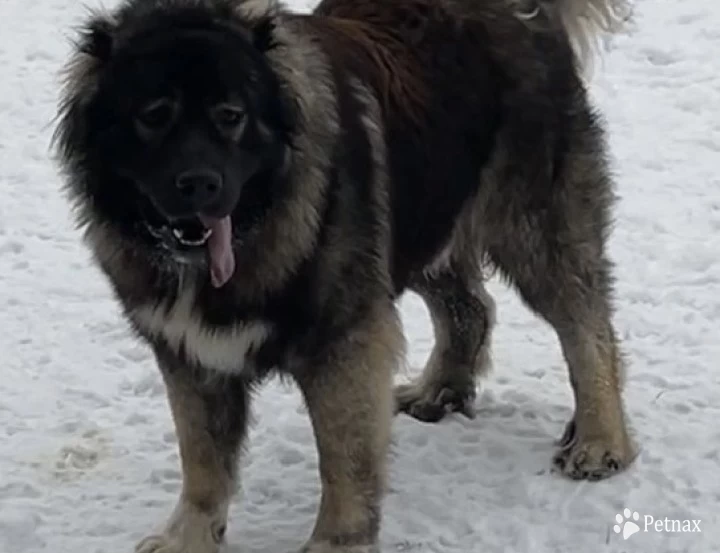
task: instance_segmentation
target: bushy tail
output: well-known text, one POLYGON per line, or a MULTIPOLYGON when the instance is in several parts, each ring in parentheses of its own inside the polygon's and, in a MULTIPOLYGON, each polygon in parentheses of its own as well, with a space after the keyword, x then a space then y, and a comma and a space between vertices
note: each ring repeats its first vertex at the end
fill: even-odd
POLYGON ((623 29, 631 14, 631 8, 628 0, 554 0, 553 2, 570 37, 582 67, 590 67, 593 54, 603 35, 614 34, 623 29))
POLYGON ((630 0, 510 0, 525 7, 519 15, 524 19, 531 19, 541 10, 555 14, 559 17, 569 36, 581 67, 587 71, 592 65, 592 58, 603 38, 621 31, 630 20, 632 12, 630 0))

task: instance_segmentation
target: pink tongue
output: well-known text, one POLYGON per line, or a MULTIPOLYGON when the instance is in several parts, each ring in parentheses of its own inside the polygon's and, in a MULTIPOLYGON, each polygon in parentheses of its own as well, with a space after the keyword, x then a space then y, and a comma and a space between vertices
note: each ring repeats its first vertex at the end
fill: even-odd
POLYGON ((234 272, 235 268, 235 261, 234 254, 232 250, 231 239, 232 235, 231 228, 231 221, 229 216, 219 219, 201 216, 200 219, 205 226, 212 231, 207 244, 210 261, 210 273, 212 285, 217 288, 221 287, 230 279, 234 272))

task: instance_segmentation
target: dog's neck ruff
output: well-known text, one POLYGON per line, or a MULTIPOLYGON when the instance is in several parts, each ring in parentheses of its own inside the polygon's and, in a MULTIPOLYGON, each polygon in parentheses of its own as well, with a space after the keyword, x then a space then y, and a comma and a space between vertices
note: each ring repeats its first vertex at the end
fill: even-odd
POLYGON ((194 286, 190 286, 180 292, 176 300, 172 302, 166 301, 159 304, 144 304, 130 310, 129 316, 141 332, 152 341, 163 341, 173 354, 205 369, 222 373, 240 374, 252 371, 251 357, 269 337, 273 329, 269 322, 258 320, 239 321, 225 326, 215 326, 208 323, 195 305, 196 293, 194 286))

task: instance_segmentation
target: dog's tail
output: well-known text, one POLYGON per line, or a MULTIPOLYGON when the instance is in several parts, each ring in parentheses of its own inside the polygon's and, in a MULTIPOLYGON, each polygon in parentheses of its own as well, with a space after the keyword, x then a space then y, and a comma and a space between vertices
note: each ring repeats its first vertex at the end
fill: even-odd
POLYGON ((622 31, 631 18, 632 12, 630 0, 510 0, 515 4, 523 7, 517 15, 523 19, 532 20, 542 10, 559 18, 567 32, 576 54, 580 67, 586 70, 592 66, 592 58, 603 38, 622 31))

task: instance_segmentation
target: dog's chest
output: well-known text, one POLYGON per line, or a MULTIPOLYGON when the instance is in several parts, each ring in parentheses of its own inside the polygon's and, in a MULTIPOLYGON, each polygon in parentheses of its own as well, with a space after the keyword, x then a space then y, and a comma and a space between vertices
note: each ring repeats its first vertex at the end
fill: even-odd
POLYGON ((271 334, 272 330, 270 323, 259 320, 252 320, 234 323, 230 325, 218 326, 209 324, 195 305, 193 291, 182 292, 175 302, 156 305, 144 305, 130 310, 130 317, 143 333, 151 339, 161 340, 176 354, 206 369, 228 373, 238 373, 251 370, 249 361, 271 334))

